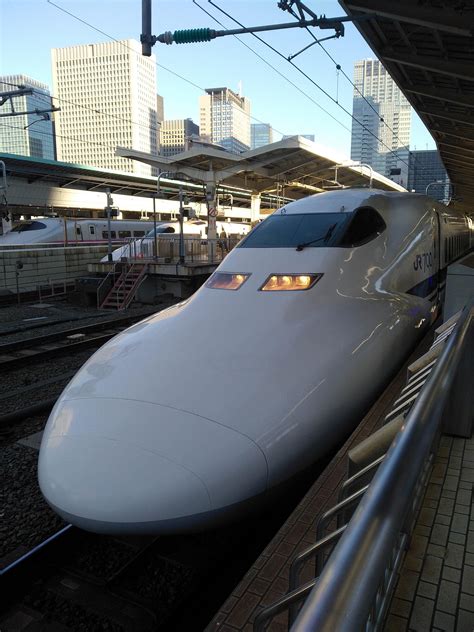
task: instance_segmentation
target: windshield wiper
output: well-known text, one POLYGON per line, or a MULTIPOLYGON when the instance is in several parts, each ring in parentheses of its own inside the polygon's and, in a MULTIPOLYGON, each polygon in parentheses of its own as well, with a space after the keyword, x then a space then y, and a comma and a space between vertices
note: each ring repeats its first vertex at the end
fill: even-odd
POLYGON ((337 223, 334 223, 329 227, 327 231, 324 235, 304 243, 298 244, 296 248, 297 252, 302 250, 306 247, 318 242, 321 241, 327 242, 330 238, 333 232, 337 225, 337 223))

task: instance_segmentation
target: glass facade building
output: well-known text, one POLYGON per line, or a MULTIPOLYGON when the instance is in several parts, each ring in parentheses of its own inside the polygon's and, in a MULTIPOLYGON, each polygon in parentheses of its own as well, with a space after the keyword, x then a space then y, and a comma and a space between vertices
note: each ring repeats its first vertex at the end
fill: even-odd
POLYGON ((11 75, 0 77, 0 93, 15 91, 20 86, 33 89, 33 94, 10 98, 0 107, 0 114, 7 114, 12 112, 12 105, 15 112, 32 112, 28 114, 24 114, 16 116, 7 116, 1 117, 0 130, 0 152, 55 160, 55 152, 54 133, 51 113, 47 113, 43 116, 35 113, 35 109, 42 110, 51 109, 51 95, 47 85, 24 75, 11 75))
POLYGON ((261 123, 251 124, 251 149, 255 149, 264 146, 273 142, 273 130, 271 124, 261 123))
POLYGON ((351 160, 370 165, 377 172, 393 179, 403 186, 407 187, 411 120, 411 106, 379 60, 367 59, 355 62, 354 73, 353 114, 351 141, 351 160))
POLYGON ((251 145, 250 116, 250 101, 245 97, 239 95, 228 88, 218 88, 206 89, 206 95, 200 96, 200 129, 202 137, 212 143, 219 144, 232 153, 240 153, 249 149, 251 145))
POLYGON ((439 201, 445 203, 449 200, 450 190, 450 182, 446 171, 437 150, 415 150, 410 153, 408 185, 408 189, 417 193, 426 194, 439 201))

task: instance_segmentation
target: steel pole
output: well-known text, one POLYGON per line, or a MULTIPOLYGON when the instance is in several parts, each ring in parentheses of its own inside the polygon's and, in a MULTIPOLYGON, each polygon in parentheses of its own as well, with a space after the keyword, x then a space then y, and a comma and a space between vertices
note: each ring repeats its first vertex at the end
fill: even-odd
POLYGON ((154 242, 153 247, 154 257, 155 261, 157 258, 157 229, 156 208, 156 199, 154 194, 153 199, 153 215, 154 237, 154 242))

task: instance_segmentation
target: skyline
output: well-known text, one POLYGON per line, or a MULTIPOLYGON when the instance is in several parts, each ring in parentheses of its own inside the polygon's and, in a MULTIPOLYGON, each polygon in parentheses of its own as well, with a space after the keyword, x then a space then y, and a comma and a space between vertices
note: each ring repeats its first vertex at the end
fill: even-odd
MULTIPOLYGON (((251 123, 270 123, 278 140, 282 134, 314 134, 317 142, 350 158, 351 119, 347 114, 284 60, 249 34, 240 37, 244 45, 231 36, 217 39, 209 43, 167 46, 158 44, 153 47, 157 68, 157 92, 164 97, 165 119, 191 118, 199 124, 199 98, 207 87, 226 86, 237 92, 242 81, 242 95, 250 99, 252 106, 251 123), (255 53, 272 65, 274 70, 256 57, 255 53)), ((141 28, 141 1, 106 0, 99 5, 90 1, 65 0, 61 2, 22 0, 2 0, 0 6, 2 29, 0 75, 23 74, 49 85, 52 91, 51 68, 51 50, 80 44, 110 41, 106 34, 116 39, 139 39, 141 28), (18 23, 21 22, 22 38, 18 40, 18 23)), ((319 46, 314 46, 296 58, 295 63, 348 111, 352 112, 353 87, 319 46)), ((192 1, 173 2, 156 0, 153 4, 152 32, 157 35, 166 30, 216 26, 192 1)), ((374 56, 353 25, 347 24, 345 37, 324 42, 326 50, 353 81, 354 61, 374 56)), ((274 2, 226 1, 222 8, 246 25, 253 25, 288 21, 289 16, 277 8, 274 2)), ((263 38, 285 55, 293 54, 308 44, 309 35, 299 28, 288 31, 265 33, 263 38)), ((434 141, 414 114, 410 149, 435 148, 434 141)), ((318 3, 318 10, 329 16, 344 14, 336 1, 318 3)), ((236 26, 216 11, 212 5, 206 4, 205 9, 210 9, 228 28, 236 26)), ((327 37, 328 31, 314 31, 327 37)))

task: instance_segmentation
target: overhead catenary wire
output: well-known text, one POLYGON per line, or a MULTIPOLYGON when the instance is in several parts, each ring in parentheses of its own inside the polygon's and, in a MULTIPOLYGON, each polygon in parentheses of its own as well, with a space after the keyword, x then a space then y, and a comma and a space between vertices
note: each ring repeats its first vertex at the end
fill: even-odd
MULTIPOLYGON (((48 3, 75 19, 92 29, 113 41, 114 41, 135 54, 139 54, 137 52, 122 41, 109 34, 97 27, 62 7, 51 0, 48 0, 48 3)), ((197 84, 191 80, 163 65, 157 62, 154 62, 157 67, 167 72, 184 81, 201 92, 205 92, 205 88, 197 84)), ((251 115, 249 115, 250 119, 259 123, 263 123, 265 122, 251 115)), ((274 128, 277 133, 284 135, 284 133, 279 130, 274 128)), ((79 107, 87 107, 79 104, 75 104, 79 107)), ((60 101, 59 97, 51 97, 60 101)), ((147 127, 152 130, 156 128, 151 127, 147 127)), ((105 115, 110 115, 106 113, 102 113, 105 115)), ((140 123, 131 123, 140 125, 140 123)), ((125 121, 128 119, 120 119, 125 121)), ((95 108, 89 108, 93 110, 95 108)))
MULTIPOLYGON (((236 35, 232 36, 239 41, 243 45, 280 76, 283 78, 294 87, 320 109, 350 132, 351 130, 337 119, 314 99, 298 86, 290 79, 280 71, 251 47, 244 42, 241 38, 236 35)), ((224 24, 217 19, 217 18, 207 11, 195 0, 193 0, 193 3, 224 29, 227 30, 224 24)))
MULTIPOLYGON (((358 124, 372 136, 380 142, 388 151, 396 156, 399 161, 409 166, 408 162, 398 155, 398 150, 393 150, 387 145, 373 132, 362 123, 348 110, 343 106, 330 94, 296 64, 277 49, 255 33, 250 34, 257 39, 292 66, 328 98, 348 115, 352 120, 358 124)), ((209 3, 231 20, 237 24, 242 28, 246 28, 244 25, 220 7, 212 0, 208 0, 209 3)), ((341 125, 343 125, 338 119, 334 119, 341 125)))
MULTIPOLYGON (((398 135, 379 113, 377 110, 356 85, 347 74, 342 67, 317 38, 307 25, 305 29, 326 55, 333 63, 335 65, 338 77, 340 72, 347 80, 358 94, 375 114, 380 122, 392 133, 394 138, 398 141, 400 140, 398 135)), ((415 173, 420 168, 425 171, 427 167, 420 167, 416 165, 418 161, 411 151, 409 149, 409 154, 413 159, 415 164, 413 165, 415 173)), ((287 9, 298 21, 299 18, 292 8, 288 7, 287 9)))

